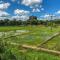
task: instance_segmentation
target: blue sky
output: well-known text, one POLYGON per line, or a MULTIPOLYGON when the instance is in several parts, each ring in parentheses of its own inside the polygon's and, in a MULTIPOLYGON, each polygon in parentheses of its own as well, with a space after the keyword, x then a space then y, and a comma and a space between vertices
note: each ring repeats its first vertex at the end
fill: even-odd
POLYGON ((25 19, 29 19, 27 18, 31 15, 39 17, 37 18, 42 18, 50 16, 48 15, 50 14, 58 16, 60 15, 60 0, 0 0, 0 11, 1 15, 0 13, 0 18, 2 18, 2 15, 5 19, 8 15, 9 16, 13 18, 25 19))

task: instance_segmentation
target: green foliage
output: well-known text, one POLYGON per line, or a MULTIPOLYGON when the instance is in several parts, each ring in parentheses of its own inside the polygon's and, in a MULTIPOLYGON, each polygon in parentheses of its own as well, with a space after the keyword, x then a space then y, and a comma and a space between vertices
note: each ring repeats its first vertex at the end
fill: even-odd
POLYGON ((4 40, 0 40, 0 60, 16 60, 16 56, 11 52, 12 51, 8 49, 10 48, 8 48, 6 42, 5 44, 4 40))
MULTIPOLYGON (((57 27, 57 30, 55 27, 52 32, 51 32, 49 27, 43 26, 10 26, 6 27, 0 27, 0 31, 6 31, 4 32, 9 31, 15 30, 13 31, 20 30, 27 30, 30 32, 26 33, 23 34, 18 36, 7 38, 9 39, 3 39, 5 38, 0 39, 0 60, 60 60, 60 57, 58 56, 54 56, 56 55, 49 54, 45 52, 40 51, 40 52, 35 50, 27 49, 25 49, 20 46, 15 45, 7 43, 8 42, 12 43, 11 42, 13 43, 22 44, 35 45, 33 46, 37 45, 36 46, 40 45, 40 42, 41 44, 44 40, 45 42, 45 38, 46 39, 55 33, 59 31, 60 31, 60 27, 57 27)), ((60 47, 58 46, 60 46, 59 41, 60 43, 60 36, 58 37, 57 37, 52 40, 45 45, 43 46, 49 49, 58 50, 60 51, 60 47)))
POLYGON ((19 26, 23 25, 21 26, 30 25, 40 25, 51 26, 53 23, 59 25, 60 24, 60 20, 58 19, 52 21, 54 22, 51 23, 52 20, 48 21, 49 20, 37 20, 37 17, 35 16, 30 16, 28 20, 22 21, 24 20, 17 20, 15 19, 11 20, 7 19, 3 20, 0 20, 0 26, 19 26))

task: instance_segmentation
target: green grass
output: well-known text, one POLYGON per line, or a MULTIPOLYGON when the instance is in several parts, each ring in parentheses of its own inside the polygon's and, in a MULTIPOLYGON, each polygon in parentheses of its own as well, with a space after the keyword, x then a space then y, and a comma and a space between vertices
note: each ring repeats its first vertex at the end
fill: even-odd
POLYGON ((53 28, 52 33, 49 27, 41 26, 23 26, 19 27, 15 26, 17 27, 9 27, 10 28, 7 27, 5 27, 5 30, 3 28, 4 27, 1 27, 0 32, 2 28, 2 31, 4 30, 5 31, 6 29, 7 31, 7 28, 10 30, 15 30, 20 29, 21 30, 25 30, 29 31, 27 34, 25 33, 19 36, 13 37, 6 39, 8 41, 15 42, 16 43, 23 44, 36 45, 38 46, 39 45, 49 37, 55 33, 59 31, 59 28, 55 29, 57 28, 53 28))
MULTIPOLYGON (((40 26, 11 26, 5 27, 7 26, 3 27, 0 27, 0 32, 5 31, 5 32, 8 31, 23 30, 25 30, 30 31, 28 33, 24 33, 18 36, 12 37, 5 39, 3 39, 4 36, 2 36, 2 38, 3 40, 7 42, 7 41, 15 43, 22 44, 34 45, 38 46, 39 45, 43 42, 49 37, 53 35, 55 33, 60 31, 60 27, 54 28, 53 29, 51 32, 50 27, 40 26)), ((60 57, 58 56, 57 56, 43 52, 41 52, 33 50, 28 49, 28 50, 23 48, 22 50, 20 46, 14 46, 8 45, 8 48, 11 49, 12 53, 15 55, 16 55, 17 60, 60 60, 60 57)), ((53 49, 54 46, 54 50, 58 50, 59 48, 55 46, 60 46, 59 41, 60 43, 59 39, 60 41, 60 36, 59 36, 55 38, 50 41, 44 45, 44 48, 53 49), (57 41, 57 39, 58 39, 58 40, 57 41)))
POLYGON ((58 36, 57 36, 49 41, 47 43, 43 45, 45 49, 46 48, 55 50, 60 51, 60 35, 58 36))
POLYGON ((16 56, 17 60, 21 60, 19 59, 24 60, 60 60, 60 56, 49 54, 45 52, 40 51, 40 52, 35 50, 27 49, 25 49, 19 46, 10 46, 9 44, 10 48, 13 48, 11 50, 15 56, 16 56))
MULTIPOLYGON (((38 33, 39 30, 51 32, 51 28, 50 27, 40 26, 0 26, 0 31, 4 31, 2 32, 7 31, 15 30, 13 31, 17 30, 21 30, 24 29, 25 30, 29 30, 36 31, 36 29, 38 33)), ((52 32, 54 32, 57 31, 55 32, 60 31, 60 28, 58 26, 56 30, 56 28, 53 28, 52 32)))

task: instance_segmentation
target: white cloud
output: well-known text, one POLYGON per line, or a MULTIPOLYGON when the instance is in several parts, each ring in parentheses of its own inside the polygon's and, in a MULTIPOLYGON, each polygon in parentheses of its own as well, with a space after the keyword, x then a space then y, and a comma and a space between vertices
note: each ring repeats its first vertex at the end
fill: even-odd
POLYGON ((48 14, 44 15, 44 18, 46 18, 50 16, 51 15, 48 14))
POLYGON ((22 4, 23 4, 27 6, 35 4, 42 3, 42 0, 22 0, 22 4))
POLYGON ((27 6, 31 5, 31 0, 22 0, 22 4, 23 4, 27 6))
POLYGON ((17 15, 25 15, 31 13, 28 11, 17 9, 13 11, 15 12, 14 13, 17 15))
POLYGON ((45 19, 50 20, 51 19, 49 14, 46 14, 42 17, 45 19))
POLYGON ((11 14, 8 14, 8 13, 4 11, 0 11, 0 20, 5 20, 3 19, 9 18, 7 17, 11 14))
POLYGON ((25 20, 29 19, 29 16, 25 15, 23 15, 22 17, 21 15, 21 20, 25 20))
POLYGON ((43 1, 44 0, 22 0, 22 4, 26 6, 29 6, 32 10, 32 12, 40 12, 40 8, 42 11, 44 9, 41 9, 42 6, 41 5, 43 1))
POLYGON ((13 16, 12 19, 14 19, 14 18, 18 20, 25 20, 29 19, 29 15, 27 15, 31 12, 24 10, 16 9, 15 11, 14 9, 14 14, 16 14, 16 16, 13 16))
POLYGON ((3 1, 0 1, 0 21, 1 19, 5 19, 10 15, 8 13, 3 10, 7 9, 10 5, 10 3, 6 2, 8 3, 3 3, 3 1))
POLYGON ((20 18, 20 16, 13 16, 12 15, 11 20, 14 19, 15 19, 19 20, 20 18))
POLYGON ((0 17, 5 17, 9 15, 8 13, 4 11, 0 11, 0 17))
POLYGON ((42 5, 36 4, 33 6, 33 5, 29 7, 32 8, 42 8, 42 5))
POLYGON ((42 17, 45 19, 49 20, 53 20, 57 17, 54 15, 46 14, 42 17))
POLYGON ((16 15, 17 16, 12 16, 11 20, 12 19, 22 20, 26 20, 29 19, 29 16, 25 15, 20 16, 16 15))
POLYGON ((40 9, 36 8, 37 9, 33 9, 32 12, 40 12, 40 9))
POLYGON ((38 3, 37 5, 36 3, 35 7, 39 7, 38 3))
POLYGON ((6 2, 8 3, 1 3, 0 6, 0 10, 2 10, 7 9, 10 5, 10 3, 6 2))
POLYGON ((56 12, 56 14, 60 14, 60 10, 56 12))
POLYGON ((44 9, 45 8, 41 8, 42 12, 44 9))
POLYGON ((3 20, 7 18, 8 17, 2 17, 4 18, 0 17, 0 20, 3 20))

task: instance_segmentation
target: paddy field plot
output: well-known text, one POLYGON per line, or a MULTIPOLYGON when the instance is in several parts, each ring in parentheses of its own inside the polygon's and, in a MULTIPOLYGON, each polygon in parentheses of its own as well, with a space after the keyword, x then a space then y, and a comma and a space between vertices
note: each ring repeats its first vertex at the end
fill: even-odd
MULTIPOLYGON (((19 43, 19 44, 29 44, 29 45, 37 45, 37 46, 40 45, 40 43, 41 43, 54 34, 53 34, 59 31, 59 29, 57 28, 58 30, 56 30, 56 28, 53 29, 51 33, 51 31, 49 27, 44 27, 44 26, 32 26, 32 27, 31 26, 27 26, 27 27, 19 27, 20 28, 20 30, 17 30, 15 27, 13 28, 11 27, 9 28, 9 30, 8 33, 10 33, 10 35, 8 35, 9 37, 10 35, 16 35, 17 34, 18 36, 15 36, 15 37, 10 37, 10 38, 5 39, 6 41, 11 41, 11 42, 19 43), (9 32, 10 31, 10 28, 11 28, 12 32, 9 32), (14 29, 16 29, 14 30, 14 29), (18 35, 19 34, 19 35, 18 35)), ((6 28, 8 28, 6 27, 5 30, 7 30, 6 28)), ((7 34, 7 32, 5 32, 7 34)), ((4 36, 3 37, 4 37, 4 36)))
POLYGON ((46 43, 42 45, 44 46, 42 47, 46 48, 58 51, 60 51, 60 35, 58 36, 57 36, 46 43))
MULTIPOLYGON (((55 34, 55 33, 60 32, 60 27, 54 28, 53 29, 51 32, 50 27, 42 26, 17 26, 19 27, 15 26, 13 27, 9 26, 11 27, 7 26, 9 27, 0 27, 0 39, 6 42, 6 43, 10 42, 9 43, 14 43, 22 45, 26 44, 29 45, 34 46, 38 46, 45 41, 50 37, 55 34), (5 37, 7 38, 4 38, 5 37)), ((58 56, 47 53, 46 52, 38 51, 30 49, 25 49, 20 46, 14 45, 16 46, 9 44, 8 44, 8 48, 11 50, 14 55, 16 55, 17 60, 21 60, 19 59, 24 60, 60 60, 60 55, 58 56)), ((60 40, 60 35, 53 38, 53 39, 42 45, 44 49, 45 48, 50 49, 58 51, 60 51, 60 47, 59 49, 60 43, 59 44, 60 40)))

